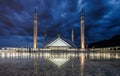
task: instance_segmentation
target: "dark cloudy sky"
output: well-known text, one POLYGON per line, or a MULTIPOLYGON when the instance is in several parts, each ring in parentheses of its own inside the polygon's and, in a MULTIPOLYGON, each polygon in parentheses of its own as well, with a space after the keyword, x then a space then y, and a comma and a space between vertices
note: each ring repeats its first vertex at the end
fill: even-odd
POLYGON ((12 46, 21 47, 26 46, 27 42, 32 48, 33 39, 32 34, 33 36, 33 22, 34 8, 37 8, 38 18, 38 44, 40 48, 43 45, 44 41, 44 31, 47 31, 49 36, 48 39, 55 38, 58 33, 60 33, 64 38, 71 39, 71 29, 73 28, 75 32, 75 43, 78 47, 80 44, 80 23, 81 9, 84 8, 85 16, 85 27, 86 43, 87 45, 92 42, 99 41, 105 39, 107 39, 115 35, 120 34, 120 0, 74 0, 0 0, 0 46, 5 46, 10 47, 8 46, 14 47, 12 46))

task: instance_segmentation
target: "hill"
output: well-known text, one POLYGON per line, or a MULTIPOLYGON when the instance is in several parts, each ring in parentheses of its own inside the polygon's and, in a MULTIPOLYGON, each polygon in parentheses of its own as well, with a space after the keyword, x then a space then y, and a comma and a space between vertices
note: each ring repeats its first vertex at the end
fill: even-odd
POLYGON ((105 47, 109 47, 120 46, 120 35, 115 35, 117 36, 113 36, 112 38, 105 40, 101 40, 103 41, 96 42, 89 44, 89 48, 92 48, 93 46, 97 48, 100 47, 98 48, 105 47))

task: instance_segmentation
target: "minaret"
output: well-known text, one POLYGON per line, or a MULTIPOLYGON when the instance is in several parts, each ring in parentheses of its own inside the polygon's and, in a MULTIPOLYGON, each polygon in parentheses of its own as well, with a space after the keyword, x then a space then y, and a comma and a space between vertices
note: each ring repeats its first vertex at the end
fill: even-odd
POLYGON ((85 47, 85 38, 84 25, 84 12, 82 8, 81 20, 81 49, 83 49, 84 51, 85 47))
POLYGON ((71 37, 73 43, 74 41, 74 30, 72 28, 72 32, 71 37))
POLYGON ((34 17, 34 24, 33 28, 34 40, 34 45, 33 46, 35 50, 37 47, 37 13, 35 8, 34 17))
POLYGON ((46 42, 47 40, 47 31, 44 32, 45 40, 46 42))

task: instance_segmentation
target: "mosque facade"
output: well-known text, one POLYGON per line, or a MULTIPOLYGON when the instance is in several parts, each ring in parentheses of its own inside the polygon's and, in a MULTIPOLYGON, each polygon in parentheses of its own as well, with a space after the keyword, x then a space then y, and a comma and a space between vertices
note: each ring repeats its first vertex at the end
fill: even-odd
MULTIPOLYGON (((72 28, 71 39, 72 40, 65 39, 59 36, 61 35, 58 35, 58 37, 54 39, 45 41, 45 43, 42 49, 57 50, 66 50, 75 49, 76 47, 74 43, 74 32, 72 28)), ((83 49, 84 51, 85 47, 85 43, 84 39, 85 41, 84 30, 84 13, 82 9, 81 20, 80 19, 81 27, 81 32, 80 30, 81 34, 81 39, 80 43, 81 45, 81 49, 83 49)), ((34 19, 33 34, 33 40, 34 41, 33 44, 34 42, 33 46, 35 50, 37 47, 37 14, 36 9, 34 15, 34 19)))

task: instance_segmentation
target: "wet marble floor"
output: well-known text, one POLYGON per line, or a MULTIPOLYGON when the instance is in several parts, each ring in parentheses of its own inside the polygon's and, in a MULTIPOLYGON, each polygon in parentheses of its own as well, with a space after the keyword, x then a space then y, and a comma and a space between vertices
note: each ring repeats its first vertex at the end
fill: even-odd
POLYGON ((58 53, 53 54, 49 53, 42 53, 37 54, 33 53, 34 54, 26 53, 14 53, 16 54, 10 53, 2 53, 0 56, 0 76, 120 76, 120 54, 118 53, 88 53, 90 54, 82 53, 77 54, 73 53, 62 53, 56 54, 58 53))

